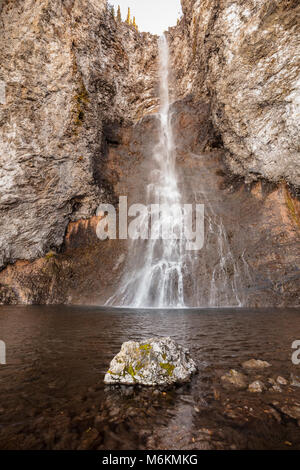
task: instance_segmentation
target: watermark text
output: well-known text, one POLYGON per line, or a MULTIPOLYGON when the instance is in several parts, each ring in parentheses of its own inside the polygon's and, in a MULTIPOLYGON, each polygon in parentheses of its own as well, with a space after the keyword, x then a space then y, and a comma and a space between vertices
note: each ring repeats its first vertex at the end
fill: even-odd
POLYGON ((300 363, 300 340, 295 340, 292 344, 292 349, 296 349, 295 350, 292 355, 292 363, 295 365, 299 365, 300 363))
POLYGON ((0 340, 0 365, 5 365, 6 363, 6 345, 4 341, 0 340))
POLYGON ((166 240, 170 241, 179 240, 184 241, 186 250, 199 250, 203 248, 204 242, 204 204, 153 204, 149 205, 139 204, 132 204, 129 208, 126 195, 119 198, 118 216, 117 220, 117 211, 113 205, 109 204, 101 204, 97 210, 97 216, 101 217, 96 229, 97 237, 101 240, 114 239, 151 240, 166 240), (133 218, 128 225, 128 217, 133 218), (118 221, 118 234, 117 231, 117 223, 118 221))

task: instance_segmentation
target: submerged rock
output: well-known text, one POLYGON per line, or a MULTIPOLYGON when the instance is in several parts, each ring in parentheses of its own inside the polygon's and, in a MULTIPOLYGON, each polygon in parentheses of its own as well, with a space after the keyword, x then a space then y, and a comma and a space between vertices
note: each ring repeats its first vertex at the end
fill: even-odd
POLYGON ((189 381, 192 375, 197 370, 195 362, 191 358, 188 350, 177 343, 169 337, 163 337, 161 338, 153 338, 140 342, 131 341, 123 343, 121 350, 114 358, 111 362, 110 367, 104 378, 105 384, 123 384, 127 385, 138 384, 149 386, 162 385, 168 385, 178 383, 184 383, 189 381))
POLYGON ((225 388, 230 388, 232 387, 238 389, 245 389, 247 386, 247 379, 245 375, 233 369, 231 369, 228 373, 221 377, 221 380, 225 388))
POLYGON ((259 380, 257 380, 255 381, 249 385, 248 390, 249 391, 253 393, 262 393, 265 388, 264 383, 259 380))
POLYGON ((288 385, 288 381, 284 378, 280 376, 278 376, 277 379, 277 383, 280 385, 288 385))
POLYGON ((292 405, 284 405, 284 406, 280 408, 281 412, 288 416, 289 417, 298 420, 300 420, 300 404, 297 403, 296 405, 296 403, 292 405))
POLYGON ((291 385, 294 387, 300 387, 300 378, 291 373, 291 385))
POLYGON ((270 365, 267 361, 252 359, 251 360, 245 361, 242 365, 243 368, 246 369, 261 369, 269 367, 271 367, 271 363, 270 365))
POLYGON ((281 393, 282 391, 282 387, 281 389, 280 385, 276 384, 272 386, 270 390, 274 392, 276 392, 281 393))

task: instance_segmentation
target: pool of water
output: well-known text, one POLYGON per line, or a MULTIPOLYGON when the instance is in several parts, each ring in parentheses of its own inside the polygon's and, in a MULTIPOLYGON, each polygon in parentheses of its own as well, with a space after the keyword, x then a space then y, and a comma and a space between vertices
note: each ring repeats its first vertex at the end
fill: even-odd
POLYGON ((279 393, 268 390, 261 394, 252 394, 247 391, 228 391, 223 388, 219 378, 231 368, 241 370, 241 362, 253 358, 267 360, 273 367, 248 377, 249 381, 258 378, 267 383, 268 378, 275 378, 279 375, 289 380, 291 374, 300 376, 300 367, 292 364, 292 342, 300 338, 300 309, 273 309, 149 310, 107 309, 94 307, 36 306, 25 307, 3 306, 0 310, 0 340, 5 341, 7 352, 6 365, 0 365, 0 449, 224 449, 243 449, 300 448, 300 423, 282 414, 280 408, 288 403, 300 403, 300 388, 285 385, 279 393), (169 336, 189 348, 200 370, 190 384, 167 390, 155 390, 151 388, 108 387, 103 384, 103 378, 111 360, 124 341, 145 339, 154 336, 169 336))

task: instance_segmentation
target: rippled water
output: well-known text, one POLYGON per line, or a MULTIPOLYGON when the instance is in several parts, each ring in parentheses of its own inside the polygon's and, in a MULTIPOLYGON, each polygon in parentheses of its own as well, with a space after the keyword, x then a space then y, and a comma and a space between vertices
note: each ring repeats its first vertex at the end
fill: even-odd
POLYGON ((268 361, 273 365, 263 378, 281 376, 289 378, 290 373, 300 376, 300 367, 291 363, 291 343, 300 337, 300 310, 236 310, 232 309, 206 310, 137 310, 55 306, 48 307, 36 306, 32 307, 0 307, 0 339, 7 343, 7 365, 0 365, 0 448, 37 449, 68 449, 77 448, 100 449, 175 448, 284 448, 288 445, 300 449, 300 430, 295 420, 288 420, 268 411, 273 402, 300 399, 300 389, 288 387, 284 393, 267 392, 258 396, 245 391, 227 392, 221 387, 219 377, 231 368, 239 369, 242 362, 253 357, 268 361), (103 385, 103 377, 111 360, 125 340, 141 340, 152 336, 170 336, 190 349, 199 367, 199 372, 190 384, 166 391, 138 388, 110 388, 103 385))

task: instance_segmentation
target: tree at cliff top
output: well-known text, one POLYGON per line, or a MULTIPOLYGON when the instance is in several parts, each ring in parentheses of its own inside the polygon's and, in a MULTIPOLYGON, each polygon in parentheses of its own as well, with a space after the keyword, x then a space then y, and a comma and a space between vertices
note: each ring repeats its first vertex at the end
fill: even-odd
POLYGON ((133 18, 132 25, 136 30, 137 31, 138 31, 138 27, 136 23, 136 20, 135 15, 133 18))
POLYGON ((120 24, 122 21, 121 12, 120 5, 118 6, 117 15, 117 20, 120 24))
POLYGON ((129 26, 131 22, 131 18, 130 9, 128 6, 128 12, 126 22, 129 26))

